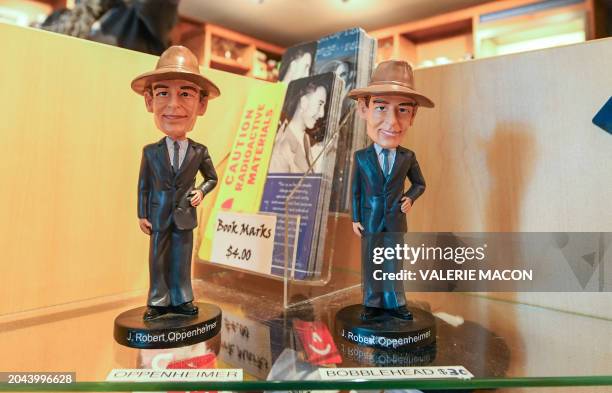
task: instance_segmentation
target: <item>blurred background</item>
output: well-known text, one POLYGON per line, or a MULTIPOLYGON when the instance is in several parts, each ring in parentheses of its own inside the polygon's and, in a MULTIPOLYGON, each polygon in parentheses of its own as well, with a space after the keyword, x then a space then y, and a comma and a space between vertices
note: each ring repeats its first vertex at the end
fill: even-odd
POLYGON ((204 66, 269 81, 277 81, 281 56, 288 47, 352 27, 361 27, 378 40, 377 62, 391 58, 406 58, 417 68, 576 43, 609 36, 612 30, 611 18, 612 0, 505 0, 501 1, 469 0, 315 0, 306 2, 295 0, 233 0, 213 1, 191 0, 0 0, 0 22, 34 27, 158 55, 171 44, 181 44, 191 48, 204 66))

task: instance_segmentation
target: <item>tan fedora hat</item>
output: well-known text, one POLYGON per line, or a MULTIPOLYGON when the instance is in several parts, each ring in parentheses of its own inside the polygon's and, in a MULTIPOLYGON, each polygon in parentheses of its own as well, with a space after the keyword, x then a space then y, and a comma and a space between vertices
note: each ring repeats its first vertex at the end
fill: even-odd
POLYGON ((367 87, 353 89, 348 94, 349 97, 355 99, 366 96, 379 95, 395 95, 408 96, 414 98, 420 106, 434 108, 434 103, 424 95, 414 90, 414 79, 412 67, 406 61, 392 60, 388 60, 380 63, 376 68, 367 87))
POLYGON ((143 95, 146 88, 156 81, 177 79, 189 81, 197 85, 203 90, 207 92, 209 99, 214 99, 220 95, 220 90, 214 83, 200 74, 198 61, 195 55, 187 48, 183 46, 172 46, 163 52, 158 61, 155 70, 140 75, 131 82, 131 88, 138 94, 143 95))

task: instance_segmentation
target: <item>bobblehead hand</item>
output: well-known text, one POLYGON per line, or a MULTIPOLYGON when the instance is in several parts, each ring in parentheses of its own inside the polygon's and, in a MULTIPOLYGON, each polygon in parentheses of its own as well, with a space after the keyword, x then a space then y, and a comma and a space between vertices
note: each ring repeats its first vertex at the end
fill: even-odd
POLYGON ((149 235, 151 234, 152 226, 152 225, 149 220, 145 218, 141 218, 140 220, 139 218, 139 224, 140 228, 145 234, 149 235))
POLYGON ((403 197, 401 200, 401 211, 404 213, 409 213, 410 209, 411 211, 412 204, 412 200, 408 197, 403 197))
POLYGON ((203 192, 200 190, 195 190, 193 196, 190 201, 191 205, 191 206, 196 207, 200 204, 203 199, 203 192))
POLYGON ((353 222, 352 224, 353 230, 356 235, 360 237, 362 237, 362 233, 364 229, 364 228, 360 222, 353 222))

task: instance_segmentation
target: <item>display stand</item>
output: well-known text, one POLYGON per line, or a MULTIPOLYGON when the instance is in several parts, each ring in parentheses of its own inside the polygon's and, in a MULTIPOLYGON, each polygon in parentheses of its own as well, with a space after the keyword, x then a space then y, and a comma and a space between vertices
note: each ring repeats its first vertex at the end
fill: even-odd
MULTIPOLYGON (((351 221, 347 214, 339 213, 331 213, 315 224, 318 232, 321 225, 326 225, 324 242, 314 245, 311 251, 317 253, 315 265, 309 277, 297 277, 296 254, 299 220, 299 216, 291 213, 290 204, 298 202, 299 191, 305 186, 304 180, 310 175, 317 162, 323 158, 325 154, 334 148, 340 132, 350 132, 347 123, 353 110, 349 110, 341 120, 331 136, 311 164, 309 170, 297 182, 286 199, 284 213, 264 213, 277 215, 277 230, 281 230, 283 245, 280 250, 283 263, 282 274, 276 275, 258 273, 199 259, 196 250, 195 277, 207 281, 219 284, 272 301, 282 302, 282 307, 286 309, 303 305, 311 301, 360 285, 360 239, 355 236, 351 229, 351 221), (280 221, 288 224, 279 228, 280 221)), ((323 176, 321 187, 325 208, 329 205, 332 178, 323 176)), ((195 244, 202 244, 200 240, 195 244)))
MULTIPOLYGON (((326 225, 324 241, 318 243, 312 251, 317 253, 312 276, 305 279, 295 279, 296 259, 292 257, 288 232, 285 237, 285 266, 283 300, 283 304, 285 308, 297 307, 317 299, 360 285, 360 272, 358 263, 359 259, 360 240, 350 230, 351 221, 347 214, 330 212, 329 214, 323 214, 321 220, 315 224, 315 231, 323 231, 321 226, 326 225)), ((345 113, 338 126, 323 148, 315 158, 306 173, 298 182, 285 201, 285 221, 290 218, 290 206, 297 201, 297 196, 304 185, 304 181, 316 165, 330 150, 334 149, 341 132, 351 132, 347 125, 353 113, 352 107, 345 113)), ((331 195, 331 186, 333 178, 323 176, 321 183, 322 198, 323 202, 321 208, 327 210, 331 199, 338 196, 331 195)))
POLYGON ((115 320, 114 337, 119 344, 134 348, 149 349, 173 348, 192 345, 211 339, 220 332, 222 313, 220 308, 212 304, 198 302, 199 313, 194 317, 174 314, 169 314, 152 321, 143 321, 142 315, 147 307, 133 308, 118 315, 115 320))
POLYGON ((382 316, 371 321, 363 321, 359 318, 363 308, 360 303, 341 308, 336 315, 335 331, 338 336, 352 343, 377 349, 403 351, 411 351, 425 349, 436 342, 436 322, 434 317, 430 312, 414 307, 409 308, 413 315, 413 321, 404 321, 388 316, 382 316))

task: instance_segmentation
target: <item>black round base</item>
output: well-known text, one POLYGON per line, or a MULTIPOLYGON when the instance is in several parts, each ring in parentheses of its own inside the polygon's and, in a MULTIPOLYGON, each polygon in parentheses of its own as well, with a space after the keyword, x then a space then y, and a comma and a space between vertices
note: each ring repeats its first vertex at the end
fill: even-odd
POLYGON ((135 308, 122 313, 116 317, 114 327, 114 338, 119 344, 133 348, 152 349, 173 348, 192 345, 205 341, 217 335, 221 329, 221 318, 222 314, 220 308, 214 305, 206 303, 195 303, 199 309, 198 315, 190 316, 171 314, 164 315, 152 321, 144 321, 143 317, 146 307, 135 308))
POLYGON ((436 360, 437 350, 436 342, 430 345, 425 347, 407 351, 398 351, 390 349, 379 349, 355 344, 344 339, 337 341, 337 346, 343 360, 342 367, 366 366, 369 367, 418 367, 431 365, 436 360))
POLYGON ((370 321, 361 321, 362 305, 352 305, 341 309, 336 313, 336 321, 335 330, 338 335, 355 344, 374 348, 399 351, 412 351, 430 346, 436 342, 436 322, 432 314, 418 308, 409 307, 414 319, 410 321, 403 320, 386 315, 380 316, 370 321))

